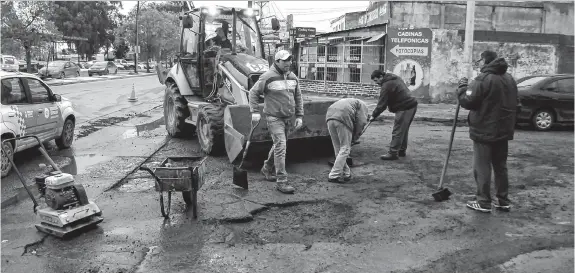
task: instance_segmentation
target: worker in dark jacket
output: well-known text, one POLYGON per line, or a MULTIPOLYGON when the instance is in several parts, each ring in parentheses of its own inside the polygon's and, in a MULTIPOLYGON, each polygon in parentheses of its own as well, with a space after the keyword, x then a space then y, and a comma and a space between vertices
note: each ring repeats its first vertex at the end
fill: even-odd
POLYGON ((371 75, 371 79, 377 84, 381 86, 381 89, 378 103, 371 116, 370 121, 375 119, 388 107, 389 111, 395 113, 394 128, 393 126, 392 137, 388 153, 381 156, 381 160, 396 160, 400 156, 405 156, 407 147, 409 129, 416 112, 418 103, 416 99, 409 94, 410 91, 403 80, 399 77, 391 73, 385 73, 379 70, 375 70, 371 75))
POLYGON ((329 182, 339 183, 351 180, 351 172, 349 167, 346 162, 351 150, 351 146, 361 135, 363 128, 366 126, 368 117, 368 109, 366 104, 361 100, 353 98, 345 98, 333 103, 328 109, 326 115, 326 120, 328 129, 334 148, 336 159, 328 177, 329 182))
POLYGON ((492 203, 495 208, 506 211, 510 210, 510 202, 508 198, 508 173, 507 169, 508 141, 513 139, 516 119, 516 112, 518 91, 516 82, 511 75, 507 73, 508 63, 502 58, 497 58, 497 54, 492 51, 486 51, 481 54, 481 61, 485 62, 481 68, 481 72, 469 86, 466 77, 460 80, 457 92, 460 105, 464 108, 470 110, 468 118, 470 138, 474 141, 474 161, 473 166, 474 176, 477 186, 476 200, 467 203, 467 207, 482 212, 491 212, 491 196, 490 192, 491 176, 491 169, 493 165, 497 202, 492 203))

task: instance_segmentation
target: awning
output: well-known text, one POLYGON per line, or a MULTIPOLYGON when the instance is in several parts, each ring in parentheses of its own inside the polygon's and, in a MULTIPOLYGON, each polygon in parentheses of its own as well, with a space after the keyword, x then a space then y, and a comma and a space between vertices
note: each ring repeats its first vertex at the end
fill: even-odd
POLYGON ((348 40, 348 42, 357 41, 365 40, 371 38, 370 36, 366 37, 363 37, 357 38, 350 40, 348 40))
POLYGON ((372 38, 368 40, 367 43, 374 42, 380 39, 386 35, 386 33, 383 33, 372 37, 370 37, 372 38))

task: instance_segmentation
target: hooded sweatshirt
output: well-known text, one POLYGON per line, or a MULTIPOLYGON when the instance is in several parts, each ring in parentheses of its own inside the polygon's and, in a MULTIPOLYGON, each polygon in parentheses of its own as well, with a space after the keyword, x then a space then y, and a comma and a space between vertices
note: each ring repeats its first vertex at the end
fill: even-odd
POLYGON ((303 117, 304 113, 303 108, 303 103, 297 77, 291 72, 284 73, 276 64, 273 64, 268 71, 261 75, 258 80, 251 89, 249 95, 249 104, 251 113, 259 113, 258 97, 263 94, 264 98, 264 104, 263 111, 265 115, 281 118, 288 118, 294 115, 297 117, 303 117))
POLYGON ((458 98, 461 106, 466 109, 470 110, 468 118, 470 137, 474 141, 487 143, 492 142, 509 140, 513 140, 518 100, 518 91, 516 82, 511 75, 507 73, 508 63, 502 58, 498 58, 482 67, 481 72, 469 86, 466 84, 461 84, 458 89, 458 98))
POLYGON ((397 76, 391 73, 386 73, 383 77, 379 99, 378 103, 372 114, 374 118, 379 116, 385 109, 389 107, 389 111, 394 113, 399 111, 403 111, 411 109, 417 106, 418 104, 417 100, 410 95, 410 91, 403 80, 397 76))
POLYGON ((357 140, 361 136, 361 132, 367 123, 367 119, 368 109, 366 104, 362 101, 358 99, 352 98, 346 98, 338 101, 332 104, 328 109, 326 115, 326 122, 331 120, 335 120, 340 122, 344 124, 352 133, 352 142, 357 140))

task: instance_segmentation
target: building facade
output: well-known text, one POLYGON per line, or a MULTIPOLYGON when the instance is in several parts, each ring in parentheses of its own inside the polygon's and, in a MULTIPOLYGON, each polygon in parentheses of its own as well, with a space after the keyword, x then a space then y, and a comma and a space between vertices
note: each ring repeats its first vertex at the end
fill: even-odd
MULTIPOLYGON (((353 76, 349 70, 356 69, 354 63, 346 63, 346 52, 350 52, 360 43, 360 51, 355 50, 360 56, 359 84, 370 84, 370 80, 365 80, 369 71, 379 66, 390 72, 395 72, 397 64, 386 64, 385 52, 389 57, 394 48, 386 47, 393 44, 385 30, 379 33, 386 37, 379 40, 380 54, 370 53, 369 46, 376 47, 366 41, 378 34, 373 32, 365 33, 371 26, 386 25, 391 29, 430 29, 432 33, 432 44, 429 51, 428 73, 424 68, 418 80, 429 86, 425 92, 413 94, 423 102, 439 102, 454 101, 453 92, 459 78, 464 76, 463 50, 465 30, 466 1, 371 1, 366 11, 357 13, 357 22, 344 14, 333 21, 333 27, 338 30, 318 37, 316 43, 322 45, 321 38, 326 38, 326 44, 337 45, 341 48, 336 51, 328 46, 324 47, 317 46, 318 56, 342 55, 335 61, 343 60, 339 68, 326 66, 325 70, 320 69, 321 65, 316 67, 314 80, 318 82, 318 75, 325 78, 324 83, 339 82, 348 84, 357 84, 358 76, 353 76), (343 33, 356 33, 354 39, 337 40, 343 33), (368 59, 373 64, 376 59, 378 65, 365 65, 368 59)), ((477 1, 475 12, 475 26, 473 56, 479 56, 483 50, 494 50, 510 64, 509 71, 516 79, 533 74, 573 73, 573 40, 574 25, 573 2, 541 2, 477 1)), ((314 87, 316 91, 334 92, 324 84, 323 89, 314 87)), ((350 88, 345 94, 357 94, 357 89, 350 88)), ((377 95, 377 92, 363 92, 364 95, 377 95)), ((303 45, 299 52, 311 51, 303 45)), ((309 60, 312 55, 306 52, 303 56, 309 60)), ((308 77, 302 80, 312 80, 308 77)))

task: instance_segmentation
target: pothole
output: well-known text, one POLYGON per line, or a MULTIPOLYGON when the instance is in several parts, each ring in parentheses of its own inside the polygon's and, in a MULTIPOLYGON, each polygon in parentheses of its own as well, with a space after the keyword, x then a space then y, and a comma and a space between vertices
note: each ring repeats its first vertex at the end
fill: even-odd
POLYGON ((354 212, 351 206, 344 204, 326 201, 309 204, 299 204, 287 207, 273 207, 256 215, 253 221, 247 223, 237 224, 227 224, 226 226, 234 231, 235 242, 247 244, 288 243, 297 243, 310 245, 316 242, 338 242, 343 241, 341 234, 347 227, 354 224, 354 212))

